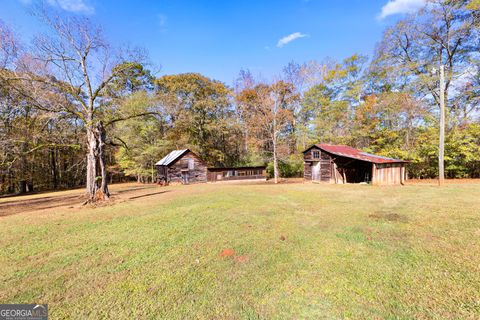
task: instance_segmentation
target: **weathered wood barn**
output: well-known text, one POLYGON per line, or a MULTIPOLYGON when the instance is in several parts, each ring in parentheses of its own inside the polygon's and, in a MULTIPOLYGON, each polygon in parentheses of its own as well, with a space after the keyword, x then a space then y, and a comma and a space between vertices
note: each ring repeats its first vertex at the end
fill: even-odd
POLYGON ((304 151, 304 176, 305 180, 317 181, 341 184, 348 183, 360 183, 364 182, 379 185, 384 185, 403 184, 406 178, 406 170, 405 166, 407 161, 385 157, 367 153, 351 147, 342 145, 315 144, 304 151))
POLYGON ((174 150, 158 162, 156 164, 159 182, 164 183, 180 183, 187 184, 192 183, 207 182, 207 166, 197 155, 188 149, 182 150, 174 150))
POLYGON ((249 167, 227 168, 207 168, 207 165, 195 153, 188 149, 176 150, 171 152, 156 164, 158 175, 158 181, 161 183, 181 183, 185 184, 222 181, 260 179, 266 179, 266 167, 249 167))

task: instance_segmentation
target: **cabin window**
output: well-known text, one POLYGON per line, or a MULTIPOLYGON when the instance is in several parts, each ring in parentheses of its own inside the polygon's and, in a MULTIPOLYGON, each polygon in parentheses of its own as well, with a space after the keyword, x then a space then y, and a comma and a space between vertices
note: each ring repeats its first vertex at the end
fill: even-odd
POLYGON ((188 159, 188 168, 189 170, 193 170, 194 168, 194 159, 188 159))
POLYGON ((316 150, 315 150, 313 151, 312 152, 312 158, 315 159, 320 159, 320 151, 316 150))
POLYGON ((238 172, 231 170, 227 171, 224 171, 223 173, 223 177, 233 177, 237 175, 236 173, 238 172))

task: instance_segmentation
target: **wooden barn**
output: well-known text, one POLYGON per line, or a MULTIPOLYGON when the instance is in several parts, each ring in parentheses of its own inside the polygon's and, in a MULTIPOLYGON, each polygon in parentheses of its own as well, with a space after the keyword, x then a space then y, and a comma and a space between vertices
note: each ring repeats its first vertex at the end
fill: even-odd
POLYGON ((156 164, 159 182, 164 183, 181 183, 185 184, 207 182, 207 166, 197 155, 188 149, 182 150, 174 150, 158 162, 156 164))
POLYGON ((166 184, 173 183, 180 183, 185 184, 224 181, 240 180, 261 179, 266 180, 266 167, 262 166, 256 167, 219 168, 207 168, 207 165, 195 153, 188 149, 176 150, 171 152, 156 164, 158 175, 158 182, 166 184))
POLYGON ((370 183, 376 185, 386 185, 403 184, 406 178, 406 170, 405 166, 407 161, 380 156, 364 152, 360 150, 347 146, 341 145, 315 144, 304 151, 304 176, 305 180, 342 184, 349 183, 370 183))

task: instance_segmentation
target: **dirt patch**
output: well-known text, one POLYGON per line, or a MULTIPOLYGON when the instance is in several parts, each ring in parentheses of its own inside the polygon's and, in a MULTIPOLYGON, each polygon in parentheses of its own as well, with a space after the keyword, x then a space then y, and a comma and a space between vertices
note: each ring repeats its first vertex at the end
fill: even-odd
POLYGON ((21 201, 11 201, 0 203, 0 216, 6 216, 29 211, 39 210, 50 209, 67 206, 71 208, 73 203, 80 204, 85 201, 85 196, 74 195, 73 196, 51 197, 21 201))
POLYGON ((232 249, 224 249, 220 254, 221 257, 233 257, 235 255, 235 251, 232 249))
MULTIPOLYGON (((27 212, 45 210, 63 207, 69 209, 77 208, 82 206, 86 199, 84 189, 80 189, 73 194, 72 193, 66 194, 62 192, 54 192, 50 193, 44 197, 27 199, 21 198, 17 199, 13 198, 8 201, 0 202, 0 217, 27 212)), ((87 205, 90 207, 99 207, 110 206, 120 202, 138 199, 162 194, 171 191, 167 190, 158 191, 161 187, 154 185, 135 186, 129 185, 113 185, 111 193, 111 197, 109 201, 102 202, 87 205)))
POLYGON ((369 218, 371 218, 377 220, 384 220, 394 222, 406 222, 408 218, 404 215, 392 212, 378 212, 378 211, 371 214, 369 214, 369 218))

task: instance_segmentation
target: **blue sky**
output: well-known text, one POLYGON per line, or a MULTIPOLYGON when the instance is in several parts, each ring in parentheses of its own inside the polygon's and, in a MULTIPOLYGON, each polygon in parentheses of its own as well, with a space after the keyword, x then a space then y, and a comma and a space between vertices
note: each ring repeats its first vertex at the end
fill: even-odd
MULTIPOLYGON (((146 47, 153 63, 162 66, 160 74, 199 72, 209 77, 223 81, 230 86, 241 68, 248 69, 268 80, 280 72, 283 66, 293 60, 300 63, 315 59, 320 61, 328 57, 340 60, 354 53, 371 55, 385 28, 403 14, 417 9, 425 0, 232 0, 152 0, 148 1, 106 0, 45 0, 46 4, 68 14, 82 14, 103 25, 108 39, 115 45, 128 44, 146 47)), ((39 29, 36 21, 26 11, 35 0, 0 0, 0 19, 13 27, 25 42, 39 29)))

